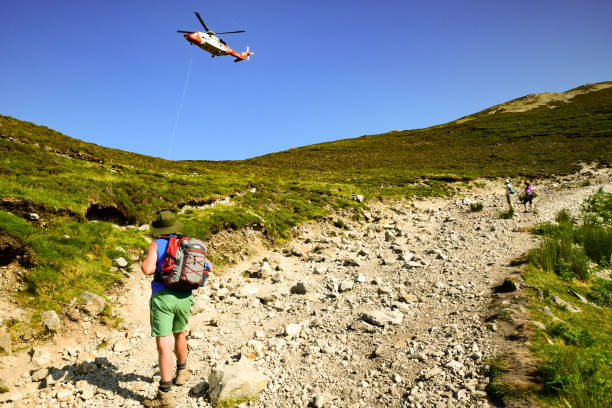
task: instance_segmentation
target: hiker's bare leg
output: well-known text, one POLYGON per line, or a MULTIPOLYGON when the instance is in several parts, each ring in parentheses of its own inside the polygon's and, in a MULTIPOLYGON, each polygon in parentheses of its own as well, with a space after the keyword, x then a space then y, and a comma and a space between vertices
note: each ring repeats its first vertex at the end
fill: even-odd
POLYGON ((156 337, 156 343, 158 352, 159 360, 159 368, 161 377, 161 381, 167 382, 172 380, 172 376, 174 365, 174 359, 172 351, 173 349, 173 336, 171 335, 161 337, 156 337))
POLYGON ((187 354, 187 347, 186 332, 184 331, 179 333, 173 333, 175 342, 174 343, 174 352, 178 364, 183 364, 186 362, 187 354))

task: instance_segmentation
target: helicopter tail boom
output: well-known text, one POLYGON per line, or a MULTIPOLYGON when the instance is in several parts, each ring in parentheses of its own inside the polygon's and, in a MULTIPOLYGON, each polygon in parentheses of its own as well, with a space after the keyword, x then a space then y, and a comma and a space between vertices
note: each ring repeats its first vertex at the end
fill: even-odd
POLYGON ((248 62, 250 59, 250 55, 254 55, 254 53, 252 52, 250 52, 250 48, 251 47, 247 46, 246 51, 242 53, 239 53, 235 51, 232 52, 232 55, 237 58, 233 61, 235 62, 239 62, 242 61, 246 58, 248 62))

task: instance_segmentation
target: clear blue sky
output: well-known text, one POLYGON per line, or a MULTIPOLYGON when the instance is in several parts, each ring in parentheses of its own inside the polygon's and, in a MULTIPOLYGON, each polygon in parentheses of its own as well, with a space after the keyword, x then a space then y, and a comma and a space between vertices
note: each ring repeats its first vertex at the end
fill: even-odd
POLYGON ((289 1, 274 0, 190 1, 52 1, 31 0, 26 2, 0 2, 0 113, 44 125, 68 135, 101 145, 170 159, 241 159, 315 143, 401 129, 413 129, 443 123, 529 93, 563 91, 586 83, 612 80, 612 1, 451 1, 365 0, 289 1), (234 63, 230 56, 215 58, 186 42, 176 29, 201 29, 193 12, 197 10, 213 31, 248 30, 244 33, 221 36, 233 48, 242 52, 248 44, 255 53, 250 62, 234 63), (178 122, 177 116, 190 63, 191 72, 178 122))

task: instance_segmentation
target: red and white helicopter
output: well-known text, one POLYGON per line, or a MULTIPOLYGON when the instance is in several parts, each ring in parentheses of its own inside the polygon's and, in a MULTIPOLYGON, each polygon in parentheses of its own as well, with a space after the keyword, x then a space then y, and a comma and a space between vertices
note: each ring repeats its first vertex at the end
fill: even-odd
MULTIPOLYGON (((239 53, 231 49, 225 42, 225 41, 215 36, 215 33, 208 28, 197 11, 195 13, 198 19, 206 31, 207 32, 177 30, 178 33, 183 33, 184 37, 190 44, 199 46, 202 49, 210 53, 214 59, 215 56, 233 55, 236 59, 233 62, 238 62, 245 59, 250 60, 250 55, 254 55, 254 53, 250 52, 248 45, 245 52, 239 53)), ((241 30, 237 31, 223 32, 216 34, 228 34, 245 32, 245 30, 241 30)))

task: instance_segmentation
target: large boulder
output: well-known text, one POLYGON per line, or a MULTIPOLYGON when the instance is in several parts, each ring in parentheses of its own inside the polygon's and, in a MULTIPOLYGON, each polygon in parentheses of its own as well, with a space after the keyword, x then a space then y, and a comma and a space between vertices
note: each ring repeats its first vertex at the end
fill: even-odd
POLYGON ((104 309, 106 305, 106 300, 101 296, 97 294, 85 291, 81 293, 82 309, 91 315, 97 315, 101 313, 104 309))
POLYGON ((222 401, 232 399, 236 400, 253 398, 268 385, 270 379, 245 362, 240 362, 236 364, 224 366, 218 366, 212 369, 208 379, 209 389, 209 396, 214 405, 222 401))

